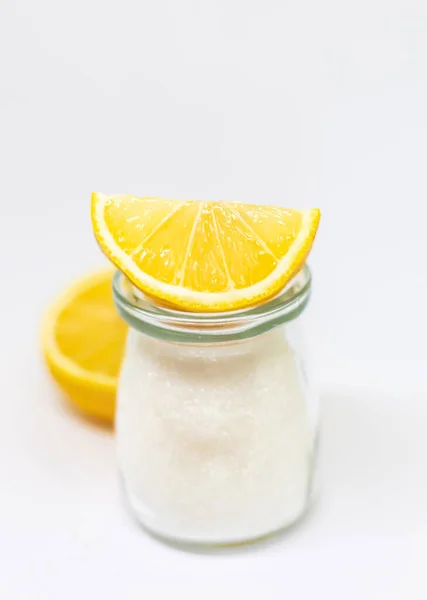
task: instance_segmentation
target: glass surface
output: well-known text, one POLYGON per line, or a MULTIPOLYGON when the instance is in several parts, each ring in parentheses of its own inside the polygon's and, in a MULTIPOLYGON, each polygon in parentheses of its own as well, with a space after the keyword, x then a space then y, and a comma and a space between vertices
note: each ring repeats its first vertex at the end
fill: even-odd
POLYGON ((310 273, 305 268, 282 294, 261 306, 231 313, 211 314, 186 313, 159 306, 136 292, 119 274, 114 281, 115 299, 121 313, 131 325, 119 384, 116 423, 119 465, 126 495, 132 510, 143 525, 157 535, 179 542, 220 545, 253 540, 291 525, 305 512, 310 498, 315 460, 318 423, 316 397, 308 374, 301 330, 301 313, 308 300, 310 289, 310 273))
POLYGON ((260 305, 240 310, 218 313, 185 312, 160 305, 134 287, 121 272, 116 272, 113 281, 113 291, 115 303, 121 315, 129 325, 139 331, 158 338, 189 343, 224 341, 240 339, 254 336, 287 321, 293 320, 303 311, 309 300, 311 288, 311 273, 306 265, 300 272, 279 295, 260 305))

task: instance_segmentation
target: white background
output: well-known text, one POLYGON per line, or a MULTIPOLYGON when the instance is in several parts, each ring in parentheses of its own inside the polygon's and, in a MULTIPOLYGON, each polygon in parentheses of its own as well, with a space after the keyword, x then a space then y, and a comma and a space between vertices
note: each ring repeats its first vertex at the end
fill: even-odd
POLYGON ((140 598, 185 596, 197 588, 198 597, 220 596, 233 599, 239 594, 267 598, 426 599, 425 567, 427 544, 427 358, 426 339, 427 177, 427 5, 424 0, 299 1, 245 0, 190 1, 2 0, 0 4, 0 248, 2 281, 0 303, 0 597, 5 599, 140 598), (45 372, 40 356, 38 328, 45 305, 70 279, 103 262, 92 236, 88 210, 91 190, 182 198, 225 199, 322 207, 323 219, 311 262, 315 275, 315 295, 310 311, 311 342, 316 356, 323 408, 323 495, 304 523, 288 534, 257 545, 226 551, 192 553, 161 545, 138 528, 124 509, 117 486, 113 434, 83 422, 64 406, 45 372))

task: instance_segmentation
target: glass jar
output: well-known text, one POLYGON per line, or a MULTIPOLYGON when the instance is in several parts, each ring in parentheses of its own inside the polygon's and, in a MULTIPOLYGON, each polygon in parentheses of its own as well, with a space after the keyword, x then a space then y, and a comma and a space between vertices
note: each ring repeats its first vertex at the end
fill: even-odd
POLYGON ((290 526, 304 514, 310 499, 317 444, 317 399, 308 378, 304 351, 301 344, 300 316, 308 302, 311 286, 310 270, 305 266, 297 277, 275 298, 257 307, 225 313, 189 313, 160 306, 137 291, 122 274, 116 273, 113 286, 115 301, 119 311, 130 327, 118 391, 116 425, 119 466, 126 495, 131 508, 142 525, 159 536, 180 542, 219 545, 249 541, 290 526))

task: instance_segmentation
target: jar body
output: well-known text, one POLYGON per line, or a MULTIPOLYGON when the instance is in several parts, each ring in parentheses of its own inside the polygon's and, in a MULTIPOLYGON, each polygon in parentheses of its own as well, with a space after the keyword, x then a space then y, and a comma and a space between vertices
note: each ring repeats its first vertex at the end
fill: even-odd
POLYGON ((235 342, 202 344, 183 344, 160 340, 130 329, 119 386, 116 423, 119 465, 126 494, 133 512, 146 528, 163 537, 187 543, 220 544, 238 543, 258 538, 291 525, 305 512, 310 497, 315 460, 317 433, 317 400, 308 380, 304 352, 300 344, 299 319, 284 324, 258 336, 235 342))

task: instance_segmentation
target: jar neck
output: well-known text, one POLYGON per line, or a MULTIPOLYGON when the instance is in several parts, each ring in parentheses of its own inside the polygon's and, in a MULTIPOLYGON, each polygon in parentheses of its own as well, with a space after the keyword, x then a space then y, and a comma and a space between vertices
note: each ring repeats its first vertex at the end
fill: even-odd
POLYGON ((289 344, 289 340, 282 330, 283 325, 255 336, 217 341, 212 342, 209 338, 198 342, 190 342, 179 340, 162 339, 146 335, 132 328, 129 334, 127 344, 127 350, 130 354, 143 355, 155 360, 161 359, 172 360, 205 360, 226 361, 238 358, 277 352, 277 348, 281 349, 289 344))
POLYGON ((159 305, 152 299, 138 292, 121 272, 117 272, 113 279, 113 291, 115 303, 122 318, 134 329, 157 339, 188 344, 223 343, 251 338, 266 332, 283 323, 296 319, 304 310, 310 297, 311 287, 311 275, 308 267, 304 266, 297 276, 275 297, 260 305, 242 310, 218 313, 199 313, 179 311, 159 305))

